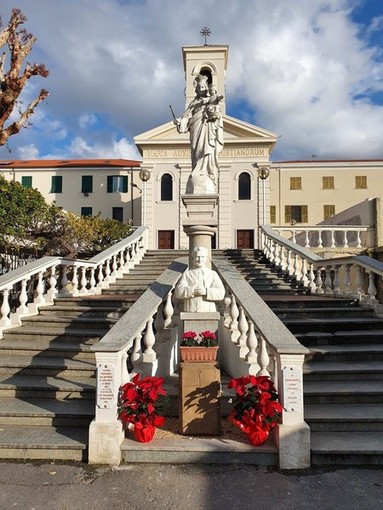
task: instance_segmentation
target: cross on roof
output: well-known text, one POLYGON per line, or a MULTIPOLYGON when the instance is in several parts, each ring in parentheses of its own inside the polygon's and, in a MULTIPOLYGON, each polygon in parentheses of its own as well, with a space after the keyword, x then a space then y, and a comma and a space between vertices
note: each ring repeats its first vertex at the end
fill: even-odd
POLYGON ((203 28, 200 32, 200 33, 204 38, 205 36, 205 45, 207 45, 207 37, 211 35, 211 30, 207 27, 203 27, 203 28))

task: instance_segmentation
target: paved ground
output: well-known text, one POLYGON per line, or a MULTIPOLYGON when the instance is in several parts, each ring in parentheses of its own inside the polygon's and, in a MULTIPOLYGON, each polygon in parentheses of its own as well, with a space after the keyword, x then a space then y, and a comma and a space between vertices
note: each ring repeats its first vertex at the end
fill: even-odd
POLYGON ((84 464, 45 462, 11 462, 0 462, 0 510, 22 509, 27 510, 171 510, 310 510, 383 510, 383 469, 344 469, 281 473, 251 466, 139 465, 125 465, 113 468, 94 467, 84 464))

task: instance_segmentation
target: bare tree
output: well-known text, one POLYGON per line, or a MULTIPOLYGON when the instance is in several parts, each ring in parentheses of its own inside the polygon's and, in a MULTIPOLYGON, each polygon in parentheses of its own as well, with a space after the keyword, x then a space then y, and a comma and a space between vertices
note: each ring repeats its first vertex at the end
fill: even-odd
POLYGON ((9 23, 0 33, 0 48, 7 46, 8 52, 4 51, 0 59, 0 146, 6 144, 10 136, 18 133, 22 127, 27 127, 27 122, 29 118, 34 112, 36 106, 44 100, 50 93, 43 88, 39 94, 27 107, 23 107, 22 102, 19 97, 29 79, 33 76, 48 77, 48 71, 44 65, 34 63, 24 62, 31 50, 37 38, 32 34, 28 33, 24 28, 19 27, 25 23, 26 18, 22 12, 18 9, 13 9, 9 23), (11 118, 12 113, 17 110, 17 120, 11 118), (7 56, 9 59, 9 67, 5 67, 7 56))

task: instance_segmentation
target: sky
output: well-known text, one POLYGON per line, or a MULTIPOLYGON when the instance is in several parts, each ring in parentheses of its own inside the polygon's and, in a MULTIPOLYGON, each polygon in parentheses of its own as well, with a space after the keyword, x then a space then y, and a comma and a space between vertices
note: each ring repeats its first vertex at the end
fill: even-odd
POLYGON ((358 159, 383 158, 383 0, 0 0, 0 13, 4 27, 8 21, 13 7, 19 8, 28 17, 24 27, 38 37, 28 61, 46 64, 50 74, 48 78, 32 77, 23 93, 23 103, 35 97, 41 88, 49 89, 50 94, 46 101, 38 106, 28 128, 10 138, 8 147, 0 147, 0 159, 50 159, 115 158, 140 159, 132 137, 171 120, 168 104, 172 104, 177 116, 183 112, 185 104, 182 46, 205 44, 200 32, 205 25, 212 31, 207 44, 230 45, 226 85, 226 108, 229 115, 275 133, 279 138, 270 160, 323 159, 358 159))

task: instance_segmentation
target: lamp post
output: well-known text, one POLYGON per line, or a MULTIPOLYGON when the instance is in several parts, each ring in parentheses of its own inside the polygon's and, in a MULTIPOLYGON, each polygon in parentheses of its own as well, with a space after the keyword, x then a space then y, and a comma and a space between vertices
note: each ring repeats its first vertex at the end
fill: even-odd
MULTIPOLYGON (((260 167, 259 168, 257 163, 256 162, 253 166, 257 168, 258 170, 258 177, 262 182, 262 222, 261 224, 264 225, 265 224, 266 216, 266 201, 265 182, 268 177, 269 177, 270 173, 269 166, 264 166, 260 167)), ((258 248, 260 244, 260 232, 259 228, 260 226, 260 221, 258 221, 258 248)))
POLYGON ((139 173, 139 177, 143 183, 143 188, 142 219, 142 226, 145 226, 146 220, 146 183, 150 178, 151 175, 148 169, 141 169, 139 173))

